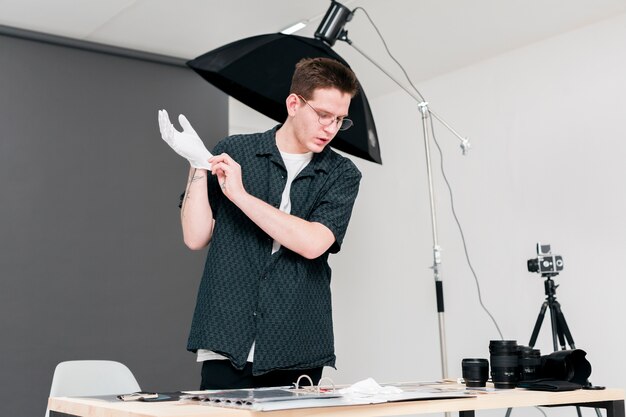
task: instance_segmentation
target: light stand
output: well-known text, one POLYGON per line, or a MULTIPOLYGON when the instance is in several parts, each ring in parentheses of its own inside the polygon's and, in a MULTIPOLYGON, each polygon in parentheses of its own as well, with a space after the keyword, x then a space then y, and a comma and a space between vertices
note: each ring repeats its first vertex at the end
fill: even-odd
POLYGON ((413 98, 417 101, 419 110, 422 115, 422 126, 423 130, 429 193, 433 248, 433 263, 432 267, 436 288, 436 294, 439 330, 441 365, 442 375, 444 379, 448 378, 447 351, 445 328, 443 285, 440 274, 441 263, 441 253, 438 241, 437 221, 431 165, 429 129, 430 124, 428 119, 432 116, 440 122, 460 140, 464 156, 470 148, 469 140, 460 135, 439 117, 430 110, 428 104, 421 94, 415 89, 417 96, 403 85, 383 68, 360 49, 348 38, 347 33, 343 28, 346 22, 351 20, 353 13, 347 8, 334 0, 331 0, 331 5, 315 33, 315 37, 322 40, 332 46, 336 40, 345 41, 379 69, 413 98))
POLYGON ((439 332, 442 378, 448 378, 447 350, 445 327, 445 315, 444 302, 443 283, 441 279, 440 270, 442 265, 441 256, 441 252, 438 240, 437 221, 430 151, 430 128, 429 117, 433 117, 440 122, 461 141, 462 155, 466 155, 471 145, 468 140, 460 135, 438 116, 430 110, 428 104, 417 90, 418 98, 397 80, 347 38, 347 34, 345 31, 340 39, 345 41, 382 71, 386 75, 412 97, 418 104, 418 108, 422 115, 421 119, 424 138, 425 154, 429 194, 433 247, 433 262, 432 269, 435 282, 439 332))
POLYGON ((443 379, 448 378, 447 353, 447 349, 445 329, 445 325, 443 289, 443 283, 440 276, 441 256, 440 247, 438 243, 437 221, 432 174, 429 141, 428 116, 429 118, 428 104, 423 101, 417 105, 422 115, 422 124, 424 139, 426 162, 427 174, 429 190, 431 220, 433 247, 433 264, 432 268, 436 287, 436 294, 439 330, 441 365, 443 379))

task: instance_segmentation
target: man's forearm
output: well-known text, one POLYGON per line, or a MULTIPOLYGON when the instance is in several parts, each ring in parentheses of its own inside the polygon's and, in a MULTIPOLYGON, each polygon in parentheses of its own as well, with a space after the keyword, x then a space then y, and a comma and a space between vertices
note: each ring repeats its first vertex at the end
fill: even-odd
POLYGON ((208 159, 212 166, 211 172, 215 174, 225 196, 241 210, 248 217, 267 234, 283 246, 309 259, 317 258, 325 252, 335 242, 335 237, 329 228, 320 223, 310 222, 283 212, 278 209, 251 195, 244 189, 241 173, 241 166, 225 152, 208 159))
POLYGON ((181 222, 185 244, 192 249, 200 249, 206 247, 211 238, 213 227, 213 222, 212 211, 208 200, 207 185, 208 174, 206 170, 200 169, 190 168, 185 194, 183 200, 181 211, 181 222))
POLYGON ((308 221, 286 213, 247 193, 244 193, 233 201, 253 222, 280 244, 306 258, 311 259, 319 257, 332 245, 335 240, 333 233, 327 227, 320 223, 308 221))

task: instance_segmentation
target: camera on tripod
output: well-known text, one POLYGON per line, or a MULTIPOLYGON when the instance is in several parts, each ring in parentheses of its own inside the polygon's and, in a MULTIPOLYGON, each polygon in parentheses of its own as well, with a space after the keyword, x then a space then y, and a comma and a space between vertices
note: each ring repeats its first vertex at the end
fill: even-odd
POLYGON ((528 271, 539 273, 545 277, 555 276, 559 274, 559 272, 563 270, 564 263, 561 255, 553 255, 551 252, 551 247, 549 244, 543 245, 537 242, 537 258, 528 260, 527 263, 528 271))

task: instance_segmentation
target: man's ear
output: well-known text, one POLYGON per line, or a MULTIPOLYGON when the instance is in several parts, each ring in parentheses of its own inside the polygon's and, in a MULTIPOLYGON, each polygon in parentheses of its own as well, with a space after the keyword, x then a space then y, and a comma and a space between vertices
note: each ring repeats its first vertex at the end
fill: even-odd
POLYGON ((286 105, 287 111, 289 116, 292 117, 295 115, 295 112, 300 100, 296 94, 292 93, 286 99, 286 105))

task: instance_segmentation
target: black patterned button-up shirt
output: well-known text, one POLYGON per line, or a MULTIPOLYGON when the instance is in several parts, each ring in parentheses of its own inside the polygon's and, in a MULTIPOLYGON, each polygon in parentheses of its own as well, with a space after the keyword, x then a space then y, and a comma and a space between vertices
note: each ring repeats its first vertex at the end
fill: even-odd
MULTIPOLYGON (((187 350, 207 349, 226 356, 239 370, 244 367, 252 343, 256 341, 253 368, 254 375, 280 369, 305 369, 322 366, 335 366, 330 287, 331 271, 327 261, 329 254, 339 252, 358 191, 361 174, 351 161, 326 147, 323 151, 314 155, 311 161, 294 180, 291 187, 291 214, 312 222, 322 223, 334 233, 335 241, 328 251, 316 259, 309 260, 284 247, 272 254, 273 240, 222 194, 215 176, 208 178, 208 189, 215 225, 199 290, 187 350)), ((261 134, 230 136, 216 145, 213 154, 227 153, 241 165, 243 184, 248 193, 278 208, 286 182, 287 173, 275 140, 276 128, 261 134)))

